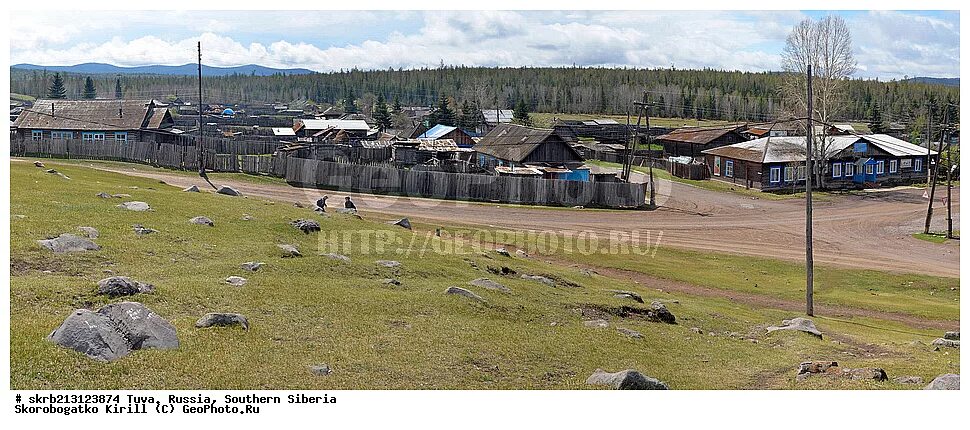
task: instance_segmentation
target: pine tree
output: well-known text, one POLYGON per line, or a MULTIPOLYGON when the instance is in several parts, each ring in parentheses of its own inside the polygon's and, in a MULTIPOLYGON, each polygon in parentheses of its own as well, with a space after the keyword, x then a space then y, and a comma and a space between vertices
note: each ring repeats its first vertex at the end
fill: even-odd
POLYGON ((470 131, 474 131, 481 125, 482 117, 481 111, 477 101, 473 101, 470 103, 466 100, 462 106, 460 119, 459 122, 459 128, 470 131))
POLYGON ((53 99, 66 99, 66 89, 64 85, 63 79, 60 77, 59 73, 55 73, 52 84, 49 86, 47 97, 53 99))
POLYGON ((533 124, 532 120, 529 114, 529 109, 527 105, 524 100, 519 100, 516 104, 513 113, 512 123, 527 126, 532 126, 533 124))
POLYGON ((83 99, 95 99, 97 95, 95 86, 93 81, 89 75, 85 80, 85 83, 83 93, 83 99))
POLYGON ((393 100, 393 106, 391 112, 394 114, 398 114, 402 112, 402 106, 399 98, 396 94, 393 100))
POLYGON ((374 119, 377 124, 380 131, 384 131, 391 126, 391 113, 388 111, 388 107, 384 96, 381 93, 378 97, 373 110, 373 115, 374 119))
POLYGON ((454 112, 450 107, 448 98, 443 92, 439 98, 438 103, 435 109, 429 117, 429 125, 432 126, 439 124, 449 126, 455 126, 456 120, 456 116, 454 112))
POLYGON ((115 98, 118 99, 122 99, 123 97, 121 82, 119 77, 117 80, 116 78, 115 94, 115 98))
POLYGON ((352 92, 347 92, 343 100, 343 106, 344 112, 348 114, 357 113, 357 109, 355 100, 354 96, 352 92))
POLYGON ((874 103, 872 106, 869 124, 868 125, 871 133, 876 134, 881 134, 885 132, 882 115, 878 103, 874 103))

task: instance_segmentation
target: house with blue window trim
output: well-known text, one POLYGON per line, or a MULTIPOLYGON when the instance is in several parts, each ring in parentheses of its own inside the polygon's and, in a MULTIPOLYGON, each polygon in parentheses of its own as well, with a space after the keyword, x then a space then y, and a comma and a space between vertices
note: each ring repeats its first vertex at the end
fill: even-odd
MULTIPOLYGON (((824 150, 824 157, 816 156, 818 167, 824 177, 822 187, 831 189, 902 185, 926 181, 926 162, 935 158, 938 152, 883 134, 827 136, 818 151, 824 150)), ((806 136, 787 137, 767 137, 711 149, 703 151, 712 179, 766 191, 796 191, 804 187, 806 178, 806 136)))
POLYGON ((80 100, 42 99, 36 101, 32 107, 23 111, 12 125, 18 138, 26 140, 78 140, 88 143, 143 141, 148 142, 174 142, 177 135, 171 132, 174 122, 166 104, 153 100, 80 100))

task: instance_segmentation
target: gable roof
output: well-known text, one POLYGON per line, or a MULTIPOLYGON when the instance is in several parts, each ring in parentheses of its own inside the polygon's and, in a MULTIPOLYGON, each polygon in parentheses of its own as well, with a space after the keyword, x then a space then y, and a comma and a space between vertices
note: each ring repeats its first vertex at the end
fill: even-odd
POLYGON ((369 131, 371 127, 363 120, 330 120, 308 119, 302 119, 301 121, 307 130, 324 130, 330 128, 334 128, 340 130, 363 131, 369 131))
MULTIPOLYGON (((758 163, 774 163, 803 162, 806 158, 806 136, 786 136, 784 137, 766 137, 701 151, 702 153, 758 163)), ((827 157, 831 157, 851 147, 857 142, 863 141, 877 147, 893 156, 911 156, 926 155, 926 148, 921 147, 883 134, 878 135, 840 136, 831 136, 827 138, 829 142, 826 147, 827 157)), ((937 154, 934 150, 930 154, 937 154)))
POLYGON ((474 151, 495 157, 499 159, 516 162, 522 162, 539 146, 548 139, 554 137, 561 141, 566 148, 576 154, 577 158, 583 158, 571 146, 567 145, 559 135, 552 129, 543 129, 511 124, 499 124, 473 146, 474 151))
POLYGON ((160 129, 172 125, 171 117, 168 110, 154 100, 80 100, 42 99, 36 101, 33 107, 22 112, 13 125, 19 128, 109 131, 114 130, 160 129))
POLYGON ((666 141, 684 143, 704 145, 708 144, 730 133, 737 133, 738 127, 734 125, 729 127, 707 128, 683 128, 672 131, 664 135, 658 136, 657 139, 666 141))
POLYGON ((486 123, 488 124, 507 123, 511 123, 513 116, 513 110, 482 109, 482 114, 486 123))
POLYGON ((457 129, 457 127, 442 125, 443 124, 438 124, 433 127, 427 130, 416 138, 420 139, 438 139, 457 129))

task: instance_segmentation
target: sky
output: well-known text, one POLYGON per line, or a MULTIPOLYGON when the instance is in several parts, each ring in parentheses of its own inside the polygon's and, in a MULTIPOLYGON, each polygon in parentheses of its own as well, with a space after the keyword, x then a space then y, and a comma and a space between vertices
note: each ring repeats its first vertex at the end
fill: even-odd
POLYGON ((304 68, 323 72, 339 70, 436 67, 440 64, 472 66, 568 66, 662 68, 707 68, 761 72, 781 69, 781 55, 787 34, 798 21, 831 13, 843 16, 851 29, 857 69, 854 77, 892 79, 916 76, 959 77, 959 12, 933 11, 453 11, 50 11, 10 11, 10 64, 27 63, 49 66, 99 62, 123 66, 187 64, 196 62, 196 42, 202 40, 204 65, 221 66, 252 64, 282 68, 304 68))

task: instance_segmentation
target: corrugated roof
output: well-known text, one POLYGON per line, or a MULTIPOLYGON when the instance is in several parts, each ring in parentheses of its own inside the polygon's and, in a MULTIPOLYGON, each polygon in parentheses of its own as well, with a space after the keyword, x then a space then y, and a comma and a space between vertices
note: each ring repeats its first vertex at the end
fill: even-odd
POLYGON ((442 125, 443 124, 438 124, 418 136, 418 139, 438 139, 447 134, 457 129, 457 127, 442 125))
POLYGON ((295 131, 290 127, 275 127, 271 129, 275 137, 276 136, 296 136, 295 131))
MULTIPOLYGON (((752 140, 702 151, 701 153, 760 163, 772 163, 803 162, 806 157, 806 136, 787 136, 785 137, 769 137, 752 140)), ((826 158, 831 157, 852 146, 855 142, 864 141, 875 146, 894 156, 911 156, 926 155, 927 149, 883 134, 876 135, 846 136, 829 136, 826 146, 826 158)), ((930 154, 937 154, 934 150, 930 154)))
POLYGON ((731 127, 709 128, 684 128, 675 130, 667 134, 657 137, 657 139, 666 141, 705 145, 729 133, 737 131, 738 127, 733 126, 731 127))
POLYGON ((328 120, 306 119, 301 120, 307 130, 324 130, 332 127, 339 130, 368 131, 371 127, 363 120, 328 120))
POLYGON ((113 130, 135 130, 143 128, 158 129, 169 126, 171 122, 164 121, 168 113, 166 108, 157 108, 153 100, 82 100, 42 99, 36 101, 33 107, 22 112, 13 125, 20 128, 41 129, 86 130, 108 131, 113 130))
POLYGON ((513 118, 513 110, 505 110, 487 109, 483 109, 482 113, 487 124, 504 123, 511 123, 513 118), (500 121, 496 121, 496 117, 497 115, 500 121))
MULTIPOLYGON (((884 134, 865 135, 864 138, 872 144, 895 156, 906 156, 927 155, 927 148, 913 144, 897 138, 884 134)), ((930 151, 931 156, 938 153, 935 151, 930 151)))

